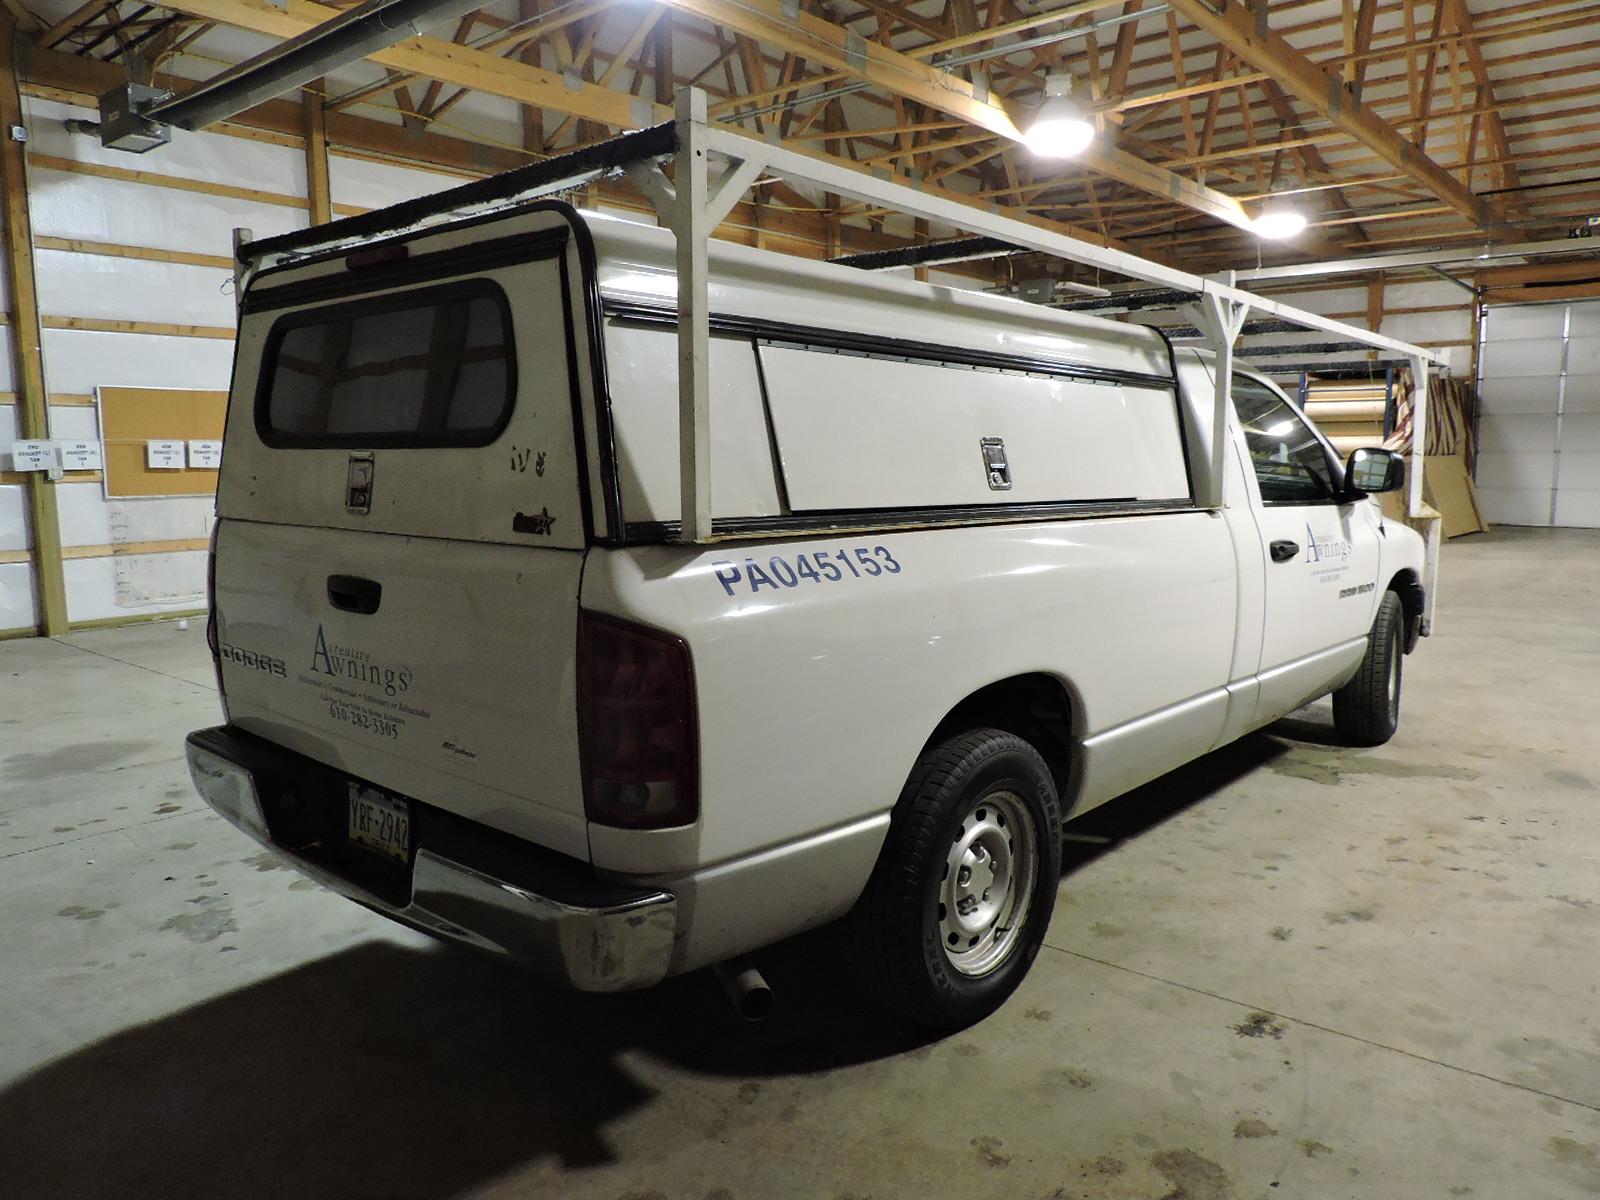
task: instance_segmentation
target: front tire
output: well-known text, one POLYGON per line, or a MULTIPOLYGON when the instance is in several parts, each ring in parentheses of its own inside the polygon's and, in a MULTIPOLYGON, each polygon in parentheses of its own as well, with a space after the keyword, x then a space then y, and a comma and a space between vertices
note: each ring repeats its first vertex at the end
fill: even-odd
POLYGON ((896 806, 888 839, 852 920, 857 961, 867 987, 885 1006, 929 1029, 946 1032, 969 1026, 998 1008, 1019 985, 1041 947, 1052 912, 1060 870, 1060 806, 1051 774, 1037 750, 1017 736, 993 728, 960 734, 929 750, 916 765, 896 806))
POLYGON ((1367 648, 1357 675, 1333 694, 1333 712, 1336 729, 1342 737, 1357 745, 1376 746, 1388 742, 1398 729, 1404 653, 1405 621, 1403 606, 1398 596, 1392 591, 1385 593, 1369 636, 1367 648))

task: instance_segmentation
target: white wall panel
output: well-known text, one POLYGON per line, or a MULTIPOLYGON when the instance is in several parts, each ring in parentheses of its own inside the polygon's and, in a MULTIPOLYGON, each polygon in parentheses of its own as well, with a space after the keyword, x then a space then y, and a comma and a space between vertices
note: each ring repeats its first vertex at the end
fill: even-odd
POLYGON ((1491 523, 1524 526, 1548 526, 1550 522, 1550 491, 1548 487, 1541 489, 1504 489, 1481 485, 1477 490, 1480 506, 1491 523))
POLYGON ((1528 305, 1490 308, 1486 320, 1486 335, 1497 341, 1532 339, 1559 339, 1562 335, 1565 305, 1528 305))
POLYGON ((1562 342, 1559 336, 1552 338, 1500 340, 1491 333, 1492 350, 1484 355, 1480 372, 1484 379, 1530 376, 1554 376, 1561 370, 1562 342))
MULTIPOLYGON (((1564 478, 1583 480, 1589 478, 1581 474, 1569 475, 1567 460, 1575 454, 1600 452, 1600 412, 1575 412, 1567 411, 1562 416, 1560 449, 1563 461, 1561 470, 1564 478)), ((1582 485, 1600 487, 1600 477, 1595 477, 1582 485)))
POLYGON ((0 486, 0 550, 25 550, 29 545, 26 490, 25 485, 4 484, 0 486))
POLYGON ((233 342, 216 339, 94 332, 79 330, 46 329, 43 335, 48 385, 53 392, 86 393, 105 385, 226 390, 231 376, 233 342))
POLYGON ((1460 313, 1398 315, 1385 317, 1381 327, 1382 334, 1428 348, 1444 341, 1470 341, 1472 336, 1472 322, 1470 312, 1464 310, 1460 313))
POLYGON ((7 446, 18 437, 19 431, 17 408, 15 404, 0 404, 0 446, 7 446))
POLYGON ((98 441, 100 437, 97 410, 92 407, 77 405, 53 405, 48 408, 50 437, 54 439, 80 441, 98 441))
POLYGON ((30 128, 30 149, 35 153, 128 169, 136 163, 139 169, 166 175, 305 197, 305 157, 299 149, 221 134, 196 133, 173 129, 170 143, 136 159, 125 152, 103 147, 96 137, 67 133, 63 122, 70 117, 97 119, 95 112, 49 100, 33 99, 27 104, 30 128))
POLYGON ((35 627, 37 623, 36 605, 33 587, 31 567, 26 563, 0 564, 0 629, 14 629, 35 627))
POLYGON ((61 251, 41 250, 36 255, 36 274, 41 314, 233 327, 236 317, 231 270, 61 251))
POLYGON ((1600 528, 1600 488, 1591 487, 1569 486, 1564 480, 1569 459, 1581 459, 1585 461, 1572 464, 1590 480, 1600 476, 1600 454, 1574 455, 1563 454, 1563 482, 1557 494, 1555 524, 1563 527, 1600 528))
POLYGON ((1484 444, 1494 446, 1498 452, 1554 454, 1557 443, 1557 420, 1554 413, 1524 413, 1514 414, 1485 412, 1480 419, 1480 435, 1484 444))
POLYGON ((31 204, 35 234, 159 248, 186 250, 226 256, 231 253, 233 227, 244 226, 260 238, 305 227, 309 219, 304 211, 278 205, 220 197, 32 167, 29 174, 31 204))
POLYGON ((14 391, 14 361, 12 351, 12 341, 10 327, 0 327, 0 391, 14 391))
MULTIPOLYGON (((1273 298, 1322 315, 1337 312, 1366 312, 1367 294, 1365 288, 1339 288, 1331 290, 1323 289, 1289 293, 1273 293, 1273 298)), ((1365 325, 1365 320, 1351 322, 1365 325)), ((1245 282, 1244 287, 1249 288, 1249 284, 1245 282)))
POLYGON ((78 622, 123 617, 143 613, 191 609, 203 606, 205 551, 67 560, 64 565, 70 622, 78 622), (149 603, 118 602, 161 594, 171 598, 149 603))
POLYGON ((1563 407, 1565 412, 1571 414, 1600 413, 1600 374, 1569 374, 1567 379, 1563 407))
POLYGON ((1483 413, 1537 413, 1554 414, 1558 400, 1559 380, 1555 374, 1531 377, 1527 376, 1486 377, 1480 380, 1479 393, 1483 413))
MULTIPOLYGON (((1462 289, 1441 281, 1422 281, 1413 283, 1387 285, 1383 292, 1383 304, 1386 309, 1395 309, 1413 307, 1429 307, 1441 305, 1457 305, 1470 322, 1471 312, 1471 297, 1462 289)), ((1387 332, 1389 318, 1385 318, 1383 329, 1387 332)))
POLYGON ((1600 374, 1600 334, 1581 337, 1573 336, 1568 348, 1567 369, 1570 374, 1591 375, 1600 374))
POLYGON ((61 543, 65 546, 91 546, 109 544, 111 537, 102 484, 98 482, 60 483, 56 488, 58 515, 61 543))
POLYGON ((1572 306, 1570 329, 1570 335, 1574 340, 1587 339, 1600 339, 1600 303, 1580 303, 1572 306))
POLYGON ((329 158, 330 190, 333 201, 371 208, 383 206, 431 194, 468 181, 466 178, 334 154, 329 158))
POLYGON ((1486 442, 1478 457, 1476 481, 1486 488, 1527 490, 1543 489, 1546 495, 1545 516, 1549 515, 1549 494, 1555 483, 1554 456, 1550 451, 1533 451, 1521 452, 1487 448, 1493 443, 1486 442))

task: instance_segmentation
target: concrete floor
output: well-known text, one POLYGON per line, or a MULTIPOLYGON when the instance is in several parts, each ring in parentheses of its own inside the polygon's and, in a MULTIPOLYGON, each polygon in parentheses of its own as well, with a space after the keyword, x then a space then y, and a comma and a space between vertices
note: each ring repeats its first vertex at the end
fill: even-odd
POLYGON ((1600 735, 1600 534, 1508 531, 1447 546, 1438 633, 1408 663, 1404 727, 1392 745, 1367 753, 1334 747, 1323 704, 1075 822, 1049 945, 1016 998, 984 1025, 931 1045, 864 1008, 832 976, 826 941, 807 938, 764 957, 781 1009, 765 1026, 738 1026, 705 978, 680 979, 650 993, 599 999, 550 994, 483 961, 403 932, 283 870, 195 800, 179 757, 182 732, 218 717, 201 630, 162 625, 0 645, 0 1188, 4 1197, 544 1197, 660 1200, 962 1196, 973 1200, 1473 1197, 1514 1200, 1600 1196, 1600 735))

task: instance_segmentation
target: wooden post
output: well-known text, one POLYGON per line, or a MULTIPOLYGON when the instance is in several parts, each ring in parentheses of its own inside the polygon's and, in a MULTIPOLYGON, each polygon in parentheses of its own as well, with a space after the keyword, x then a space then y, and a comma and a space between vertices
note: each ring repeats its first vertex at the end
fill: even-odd
MULTIPOLYGON (((543 156, 545 152, 545 134, 544 111, 540 106, 524 103, 519 106, 522 128, 522 140, 524 149, 534 155, 543 156)), ((541 41, 535 38, 518 53, 522 63, 537 67, 542 67, 541 41)), ((529 21, 537 19, 541 14, 541 7, 536 0, 518 0, 518 21, 529 21)))
MULTIPOLYGON (((22 439, 41 439, 49 436, 40 326, 33 256, 33 239, 27 187, 24 143, 13 136, 24 127, 16 72, 17 24, 9 10, 0 10, 0 186, 4 187, 6 265, 19 433, 22 439)), ((27 487, 32 531, 32 563, 40 632, 49 637, 67 633, 68 619, 55 485, 41 472, 29 472, 27 487)))
POLYGON ((311 223, 315 225, 325 224, 332 220, 331 192, 327 146, 326 117, 324 106, 324 81, 320 79, 302 90, 306 128, 305 143, 308 205, 311 223))

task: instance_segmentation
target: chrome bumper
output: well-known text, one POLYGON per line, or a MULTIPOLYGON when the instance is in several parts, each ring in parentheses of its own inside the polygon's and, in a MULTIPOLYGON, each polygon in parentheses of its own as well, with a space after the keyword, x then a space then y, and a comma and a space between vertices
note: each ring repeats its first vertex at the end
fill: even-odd
POLYGON ((191 733, 187 740, 188 763, 197 791, 218 814, 323 885, 402 924, 516 960, 532 970, 583 991, 621 991, 651 986, 666 976, 676 933, 676 899, 667 892, 613 887, 578 878, 551 887, 523 878, 511 880, 489 870, 431 848, 420 835, 410 874, 409 898, 404 904, 378 894, 315 858, 273 839, 272 797, 308 778, 328 778, 337 774, 256 738, 220 726, 191 733))

